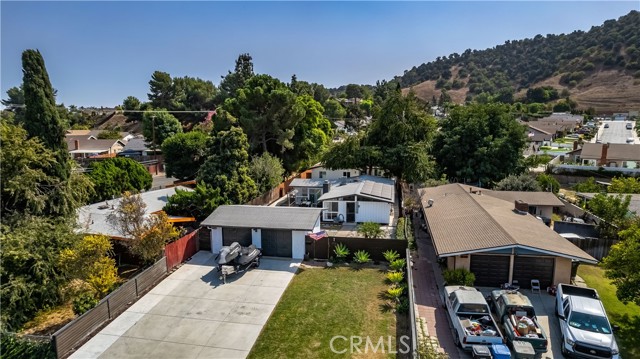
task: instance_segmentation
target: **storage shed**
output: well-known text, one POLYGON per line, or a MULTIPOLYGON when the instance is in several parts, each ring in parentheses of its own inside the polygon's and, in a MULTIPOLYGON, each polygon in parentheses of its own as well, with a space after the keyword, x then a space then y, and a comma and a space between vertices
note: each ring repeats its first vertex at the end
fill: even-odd
POLYGON ((276 207, 241 205, 225 205, 219 207, 208 217, 201 224, 211 229, 211 244, 212 252, 218 253, 222 247, 237 242, 244 246, 252 244, 262 249, 263 255, 299 259, 303 259, 305 254, 305 237, 308 232, 315 232, 320 230, 320 216, 323 209, 317 208, 283 207, 276 207))

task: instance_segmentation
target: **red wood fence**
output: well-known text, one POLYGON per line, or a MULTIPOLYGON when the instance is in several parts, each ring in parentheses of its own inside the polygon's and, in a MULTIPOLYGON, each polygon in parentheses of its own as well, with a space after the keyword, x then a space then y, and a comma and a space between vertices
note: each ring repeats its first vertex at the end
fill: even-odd
POLYGON ((175 241, 166 245, 165 248, 165 253, 167 264, 167 270, 170 270, 187 259, 193 256, 198 250, 198 234, 199 230, 195 230, 175 241))

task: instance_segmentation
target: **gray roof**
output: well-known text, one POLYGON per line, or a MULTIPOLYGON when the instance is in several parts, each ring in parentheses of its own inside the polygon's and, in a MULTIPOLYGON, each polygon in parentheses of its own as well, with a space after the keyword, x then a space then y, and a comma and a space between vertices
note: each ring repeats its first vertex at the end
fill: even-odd
POLYGON ((515 202, 516 200, 520 200, 532 206, 543 206, 564 207, 564 203, 557 198, 556 195, 551 192, 537 192, 515 191, 498 191, 490 190, 474 187, 477 190, 481 190, 483 195, 484 194, 507 201, 515 202))
MULTIPOLYGON (((84 206, 78 209, 78 219, 79 231, 91 234, 101 234, 124 239, 124 235, 108 223, 107 217, 114 211, 118 204, 119 199, 113 199, 84 206)), ((191 188, 180 186, 168 188, 152 191, 144 192, 140 194, 142 200, 146 205, 145 217, 148 217, 153 213, 161 211, 168 201, 168 198, 175 194, 177 189, 188 191, 192 191, 191 188)))
MULTIPOLYGON (((308 179, 296 178, 294 179, 293 179, 289 186, 292 187, 305 187, 318 188, 322 188, 323 184, 325 180, 323 179, 308 179)), ((331 184, 337 183, 340 181, 334 180, 333 180, 329 182, 333 183, 331 184)))
POLYGON ((117 139, 90 139, 85 136, 75 136, 69 135, 64 138, 67 144, 68 150, 71 153, 87 153, 104 152, 109 151, 114 144, 118 143, 123 146, 125 146, 125 142, 117 139), (75 149, 76 140, 78 144, 78 149, 75 149))
POLYGON ((322 208, 280 207, 259 206, 245 205, 224 205, 219 207, 201 223, 203 226, 216 227, 232 227, 255 228, 277 229, 300 230, 310 231, 314 229, 322 211, 322 208))
MULTIPOLYGON (((607 144, 608 146, 606 155, 606 159, 610 161, 640 161, 640 145, 632 144, 607 144)), ((601 159, 604 144, 594 143, 584 143, 582 148, 581 157, 583 159, 601 159)))
POLYGON ((129 140, 123 149, 123 153, 125 151, 147 151, 151 149, 147 146, 146 141, 144 138, 134 138, 129 140))
POLYGON ((428 226, 437 254, 442 257, 508 248, 520 248, 591 263, 597 262, 594 258, 552 230, 543 223, 530 214, 521 214, 515 211, 513 202, 500 199, 484 194, 469 193, 468 186, 457 184, 449 184, 441 186, 420 189, 423 210, 426 216, 428 226), (433 199, 433 205, 428 205, 428 199, 433 199))
POLYGON ((395 190, 394 181, 390 179, 379 177, 363 175, 349 179, 351 182, 341 185, 332 184, 330 190, 317 199, 320 201, 356 195, 363 196, 382 201, 394 203, 395 197, 395 190))

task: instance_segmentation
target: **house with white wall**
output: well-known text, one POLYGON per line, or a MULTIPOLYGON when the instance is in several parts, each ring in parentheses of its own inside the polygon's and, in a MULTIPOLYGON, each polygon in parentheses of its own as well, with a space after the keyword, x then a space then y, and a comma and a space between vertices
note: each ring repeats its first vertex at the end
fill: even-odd
POLYGON ((381 177, 365 176, 337 182, 327 181, 323 183, 322 194, 318 199, 318 206, 323 208, 322 221, 335 221, 347 223, 357 223, 372 222, 386 224, 390 223, 395 201, 395 181, 381 177))

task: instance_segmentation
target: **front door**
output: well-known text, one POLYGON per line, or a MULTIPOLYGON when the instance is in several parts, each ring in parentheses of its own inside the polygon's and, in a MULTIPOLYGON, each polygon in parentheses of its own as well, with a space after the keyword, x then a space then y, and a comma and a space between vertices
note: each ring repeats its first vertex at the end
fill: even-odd
POLYGON ((355 222, 355 202, 347 202, 346 213, 346 222, 352 223, 355 222))

